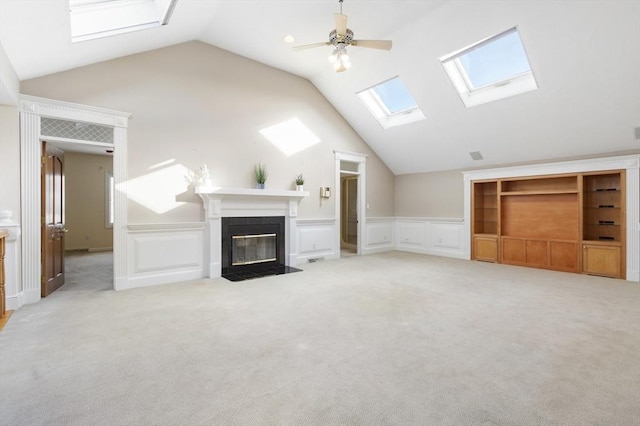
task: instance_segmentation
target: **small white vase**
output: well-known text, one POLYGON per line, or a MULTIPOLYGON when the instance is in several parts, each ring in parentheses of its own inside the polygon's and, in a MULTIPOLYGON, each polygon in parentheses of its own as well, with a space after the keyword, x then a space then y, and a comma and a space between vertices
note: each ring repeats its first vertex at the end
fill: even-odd
POLYGON ((296 185, 296 191, 304 191, 304 189, 303 185, 296 185))
POLYGON ((265 183, 257 183, 257 189, 265 189, 265 183))

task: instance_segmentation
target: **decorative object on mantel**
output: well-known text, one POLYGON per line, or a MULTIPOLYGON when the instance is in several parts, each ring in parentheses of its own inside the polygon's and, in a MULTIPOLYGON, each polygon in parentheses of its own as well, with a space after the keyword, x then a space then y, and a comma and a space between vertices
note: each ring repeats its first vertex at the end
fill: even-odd
POLYGON ((304 178, 303 174, 302 173, 298 175, 297 175, 295 179, 296 186, 296 190, 299 191, 303 191, 304 189, 303 187, 305 179, 304 178))
POLYGON ((254 173, 257 186, 258 189, 264 189, 267 176, 266 166, 260 163, 258 163, 254 165, 254 173))
POLYGON ((189 184, 192 184, 196 186, 212 186, 211 176, 208 168, 206 164, 203 164, 198 171, 194 172, 188 170, 185 178, 189 184))

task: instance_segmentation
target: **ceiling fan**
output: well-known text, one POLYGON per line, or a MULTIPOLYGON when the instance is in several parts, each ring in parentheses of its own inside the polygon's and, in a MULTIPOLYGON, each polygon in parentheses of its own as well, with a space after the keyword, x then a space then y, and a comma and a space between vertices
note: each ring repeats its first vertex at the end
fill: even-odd
POLYGON ((303 50, 311 48, 326 46, 334 46, 329 58, 329 60, 333 65, 336 72, 341 72, 345 71, 351 67, 347 51, 347 47, 351 46, 369 48, 384 50, 390 50, 392 46, 392 41, 388 40, 355 40, 353 31, 347 28, 347 16, 342 13, 342 8, 343 0, 338 0, 340 5, 340 13, 335 13, 335 29, 329 33, 329 41, 298 46, 292 48, 295 50, 303 50))

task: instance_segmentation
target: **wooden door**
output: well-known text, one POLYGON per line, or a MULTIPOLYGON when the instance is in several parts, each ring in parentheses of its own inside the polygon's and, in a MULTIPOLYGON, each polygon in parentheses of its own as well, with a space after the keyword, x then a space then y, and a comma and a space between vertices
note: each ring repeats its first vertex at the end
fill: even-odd
POLYGON ((41 255, 42 259, 41 296, 45 297, 64 284, 64 238, 65 234, 64 197, 64 159, 63 152, 43 141, 42 154, 41 191, 42 196, 41 209, 42 228, 41 233, 41 255))

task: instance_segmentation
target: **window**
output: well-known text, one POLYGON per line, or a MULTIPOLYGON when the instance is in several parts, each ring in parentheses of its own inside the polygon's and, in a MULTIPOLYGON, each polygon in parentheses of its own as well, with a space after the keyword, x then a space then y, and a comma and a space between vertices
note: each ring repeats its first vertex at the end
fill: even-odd
POLYGON ((178 0, 69 0, 71 39, 73 43, 156 27, 167 24, 178 0))
POLYGON ((425 116, 413 97, 400 78, 397 76, 356 94, 361 99, 385 130, 390 127, 398 126, 425 119, 425 116))
POLYGON ((115 180, 111 171, 107 171, 105 174, 105 228, 113 228, 114 218, 114 207, 115 185, 115 180))
POLYGON ((481 41, 439 59, 465 105, 469 107, 505 98, 537 89, 537 85, 530 67, 529 61, 516 27, 494 36, 481 41))

